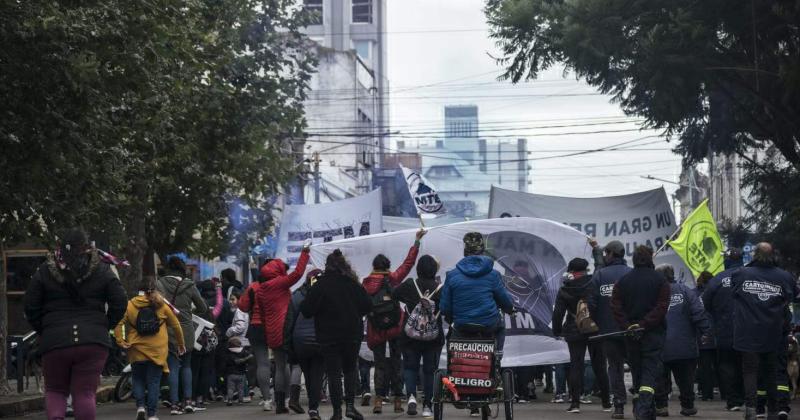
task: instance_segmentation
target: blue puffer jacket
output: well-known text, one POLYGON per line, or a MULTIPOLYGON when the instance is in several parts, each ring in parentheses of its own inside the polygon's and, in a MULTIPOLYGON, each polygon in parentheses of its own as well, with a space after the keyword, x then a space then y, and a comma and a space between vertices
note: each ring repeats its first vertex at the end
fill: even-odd
POLYGON ((709 331, 710 324, 701 301, 695 291, 681 284, 671 283, 670 303, 666 318, 667 327, 665 344, 662 353, 662 360, 666 362, 676 360, 697 358, 699 354, 698 343, 698 338, 709 331))
POLYGON ((467 256, 457 263, 456 268, 447 273, 445 283, 441 290, 440 307, 442 314, 457 327, 467 324, 476 324, 488 327, 497 326, 499 317, 499 308, 508 313, 513 310, 513 302, 504 285, 501 276, 493 267, 493 260, 486 256, 467 256))
POLYGON ((631 268, 627 266, 624 259, 615 259, 606 266, 596 271, 592 277, 592 290, 587 296, 587 304, 592 318, 598 325, 600 334, 604 334, 619 331, 619 326, 614 317, 611 308, 611 297, 614 284, 621 278, 630 272, 631 268))
POLYGON ((730 350, 733 346, 733 291, 731 279, 732 275, 741 268, 741 265, 737 265, 726 270, 718 274, 709 281, 702 295, 702 299, 707 312, 712 319, 714 336, 717 348, 723 350, 730 350))

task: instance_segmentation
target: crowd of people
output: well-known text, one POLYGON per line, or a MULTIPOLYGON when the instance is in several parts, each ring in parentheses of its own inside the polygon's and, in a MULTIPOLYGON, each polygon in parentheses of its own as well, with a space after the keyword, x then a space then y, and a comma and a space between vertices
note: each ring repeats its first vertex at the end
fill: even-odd
MULTIPOLYGON (((432 416, 433 382, 447 334, 457 335, 476 327, 497 337, 497 353, 502 357, 505 329, 503 313, 514 313, 513 301, 492 258, 486 255, 486 237, 474 231, 464 236, 464 257, 441 278, 442 270, 435 256, 418 254, 426 231, 420 229, 405 258, 396 268, 384 254, 375 256, 370 275, 360 280, 340 249, 328 254, 324 267, 309 269, 309 247, 305 245, 293 270, 281 259, 269 259, 259 267, 257 279, 245 287, 231 270, 224 270, 219 277, 199 282, 190 279, 183 259, 170 257, 161 276, 145 276, 133 297, 128 300, 113 267, 102 259, 83 231, 76 229, 63 234, 58 248, 35 274, 25 297, 26 318, 40 335, 48 419, 64 419, 69 395, 77 417, 94 419, 95 392, 110 343, 109 328, 130 359, 137 420, 155 420, 160 399, 173 416, 205 410, 209 401, 218 400, 228 405, 250 403, 275 414, 307 413, 310 420, 321 420, 319 405, 328 399, 333 409, 332 420, 364 418, 356 406, 371 407, 373 414, 382 414, 385 404, 397 414, 432 416), (307 394, 306 409, 300 399, 303 383, 307 394), (363 340, 371 354, 362 351, 363 340)), ((770 243, 758 244, 752 262, 744 267, 740 250, 728 251, 725 271, 715 276, 703 272, 694 289, 676 282, 673 266, 653 264, 653 250, 642 245, 633 250, 629 267, 624 244, 614 240, 602 247, 592 240, 594 270, 585 258, 573 258, 568 265, 553 310, 552 333, 566 342, 570 361, 556 366, 514 367, 518 402, 535 397, 535 389, 540 380, 554 395, 553 402, 569 402, 568 412, 577 413, 592 394, 600 398, 602 409, 616 419, 623 418, 630 393, 635 418, 645 420, 667 415, 673 379, 678 389, 681 415, 695 416, 695 382, 704 401, 713 399, 717 387, 729 411, 743 411, 745 418, 788 418, 789 382, 786 372, 791 325, 790 303, 799 295, 793 276, 780 269, 770 243), (632 388, 625 387, 625 365, 631 369, 632 388), (590 380, 585 380, 587 352, 590 360, 590 380)))

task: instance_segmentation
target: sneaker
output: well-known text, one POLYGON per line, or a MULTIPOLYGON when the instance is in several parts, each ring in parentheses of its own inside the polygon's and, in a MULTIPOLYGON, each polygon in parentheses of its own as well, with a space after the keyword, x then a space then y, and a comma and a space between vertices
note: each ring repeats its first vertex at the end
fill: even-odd
POLYGON ((613 414, 611 416, 612 419, 624 419, 624 406, 622 405, 615 405, 613 414))
POLYGON ((668 407, 656 407, 655 412, 656 417, 669 417, 668 407))
POLYGON ((524 398, 519 396, 515 396, 515 402, 519 404, 526 404, 528 401, 524 398))
POLYGON ((198 402, 200 403, 195 403, 194 407, 193 405, 195 411, 206 411, 207 409, 207 408, 203 402, 198 402))
POLYGON ((417 403, 414 395, 410 395, 408 399, 407 408, 407 413, 409 416, 413 416, 417 415, 417 403))
POLYGON ((470 409, 470 417, 477 417, 481 416, 480 409, 476 407, 470 409))
POLYGON ((273 409, 273 404, 272 400, 265 400, 261 403, 263 411, 272 411, 273 409))
POLYGON ((428 404, 423 407, 422 416, 426 418, 431 418, 433 417, 433 413, 431 408, 428 404))
POLYGON ((572 402, 567 410, 568 413, 580 413, 580 411, 579 404, 573 403, 572 402))
POLYGON ((726 407, 726 409, 727 411, 736 412, 742 411, 743 407, 741 406, 733 405, 735 406, 730 406, 726 407))
POLYGON ((159 420, 158 417, 154 416, 151 416, 146 419, 148 420, 159 420))
POLYGON ((781 420, 788 420, 789 418, 789 414, 787 411, 781 410, 778 414, 778 419, 781 420))
POLYGON ((249 396, 245 396, 240 400, 245 403, 250 403, 252 400, 252 398, 248 395, 249 396))
POLYGON ((680 412, 681 415, 686 416, 692 416, 697 414, 698 412, 697 408, 693 407, 689 408, 682 408, 680 412))
POLYGON ((146 419, 146 415, 145 408, 143 407, 138 407, 137 410, 137 414, 136 419, 139 420, 144 420, 146 419))
POLYGON ((767 417, 766 413, 761 413, 757 412, 756 414, 756 418, 758 419, 762 419, 767 417))
POLYGON ((552 400, 551 399, 551 403, 563 403, 565 402, 564 395, 562 394, 555 394, 552 400))
POLYGON ((318 411, 314 410, 308 410, 309 420, 321 420, 321 418, 318 411))
POLYGON ((187 403, 184 407, 184 413, 189 414, 193 413, 197 410, 196 409, 191 403, 187 403))
POLYGON ((591 395, 589 394, 585 394, 580 397, 580 402, 583 404, 592 404, 593 400, 592 402, 591 395))
POLYGON ((372 396, 370 392, 364 392, 362 395, 361 405, 362 407, 366 407, 370 406, 372 396))
POLYGON ((170 408, 170 415, 181 415, 184 413, 183 412, 179 406, 175 404, 172 404, 170 408))
POLYGON ((607 402, 602 404, 602 410, 605 412, 611 412, 613 407, 610 403, 607 402))
POLYGON ((172 403, 171 402, 166 400, 162 400, 161 402, 163 407, 167 409, 170 409, 172 407, 172 403))

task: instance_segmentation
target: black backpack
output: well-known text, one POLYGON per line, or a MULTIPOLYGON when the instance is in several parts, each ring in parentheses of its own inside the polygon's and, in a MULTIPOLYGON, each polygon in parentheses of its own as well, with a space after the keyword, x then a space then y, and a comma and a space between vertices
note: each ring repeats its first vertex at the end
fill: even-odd
POLYGON ((139 309, 137 317, 135 328, 140 336, 149 336, 157 334, 161 328, 161 323, 157 316, 155 308, 151 305, 139 309))
POLYGON ((383 284, 380 290, 375 294, 371 296, 372 305, 370 314, 368 315, 368 319, 373 327, 378 330, 386 331, 391 329, 397 327, 400 321, 400 307, 399 302, 392 297, 391 288, 386 275, 383 280, 383 284))

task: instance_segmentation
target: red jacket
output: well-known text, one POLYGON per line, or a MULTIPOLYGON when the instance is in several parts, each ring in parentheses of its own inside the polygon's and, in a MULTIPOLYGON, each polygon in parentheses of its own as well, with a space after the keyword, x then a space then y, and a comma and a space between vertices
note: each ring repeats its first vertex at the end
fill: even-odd
MULTIPOLYGON (((383 284, 384 277, 387 277, 391 287, 394 288, 401 284, 415 264, 419 249, 416 245, 411 247, 404 261, 394 272, 383 272, 377 271, 373 272, 363 280, 362 284, 368 294, 372 296, 379 292, 383 284)), ((399 336, 404 322, 404 314, 401 309, 400 321, 397 327, 385 331, 374 329, 369 321, 367 323, 367 343, 369 348, 373 348, 399 336)))
POLYGON ((238 304, 238 308, 243 312, 250 314, 250 325, 258 326, 262 325, 260 309, 256 298, 252 303, 250 297, 250 291, 252 290, 255 297, 261 284, 258 282, 252 282, 240 297, 238 304))
POLYGON ((296 283, 301 280, 306 268, 309 258, 309 252, 305 251, 301 253, 294 271, 287 274, 286 267, 283 261, 279 259, 275 259, 264 265, 259 272, 264 280, 258 289, 256 297, 262 323, 264 327, 267 345, 272 349, 278 349, 283 346, 284 338, 284 325, 289 303, 291 299, 291 287, 296 283))

